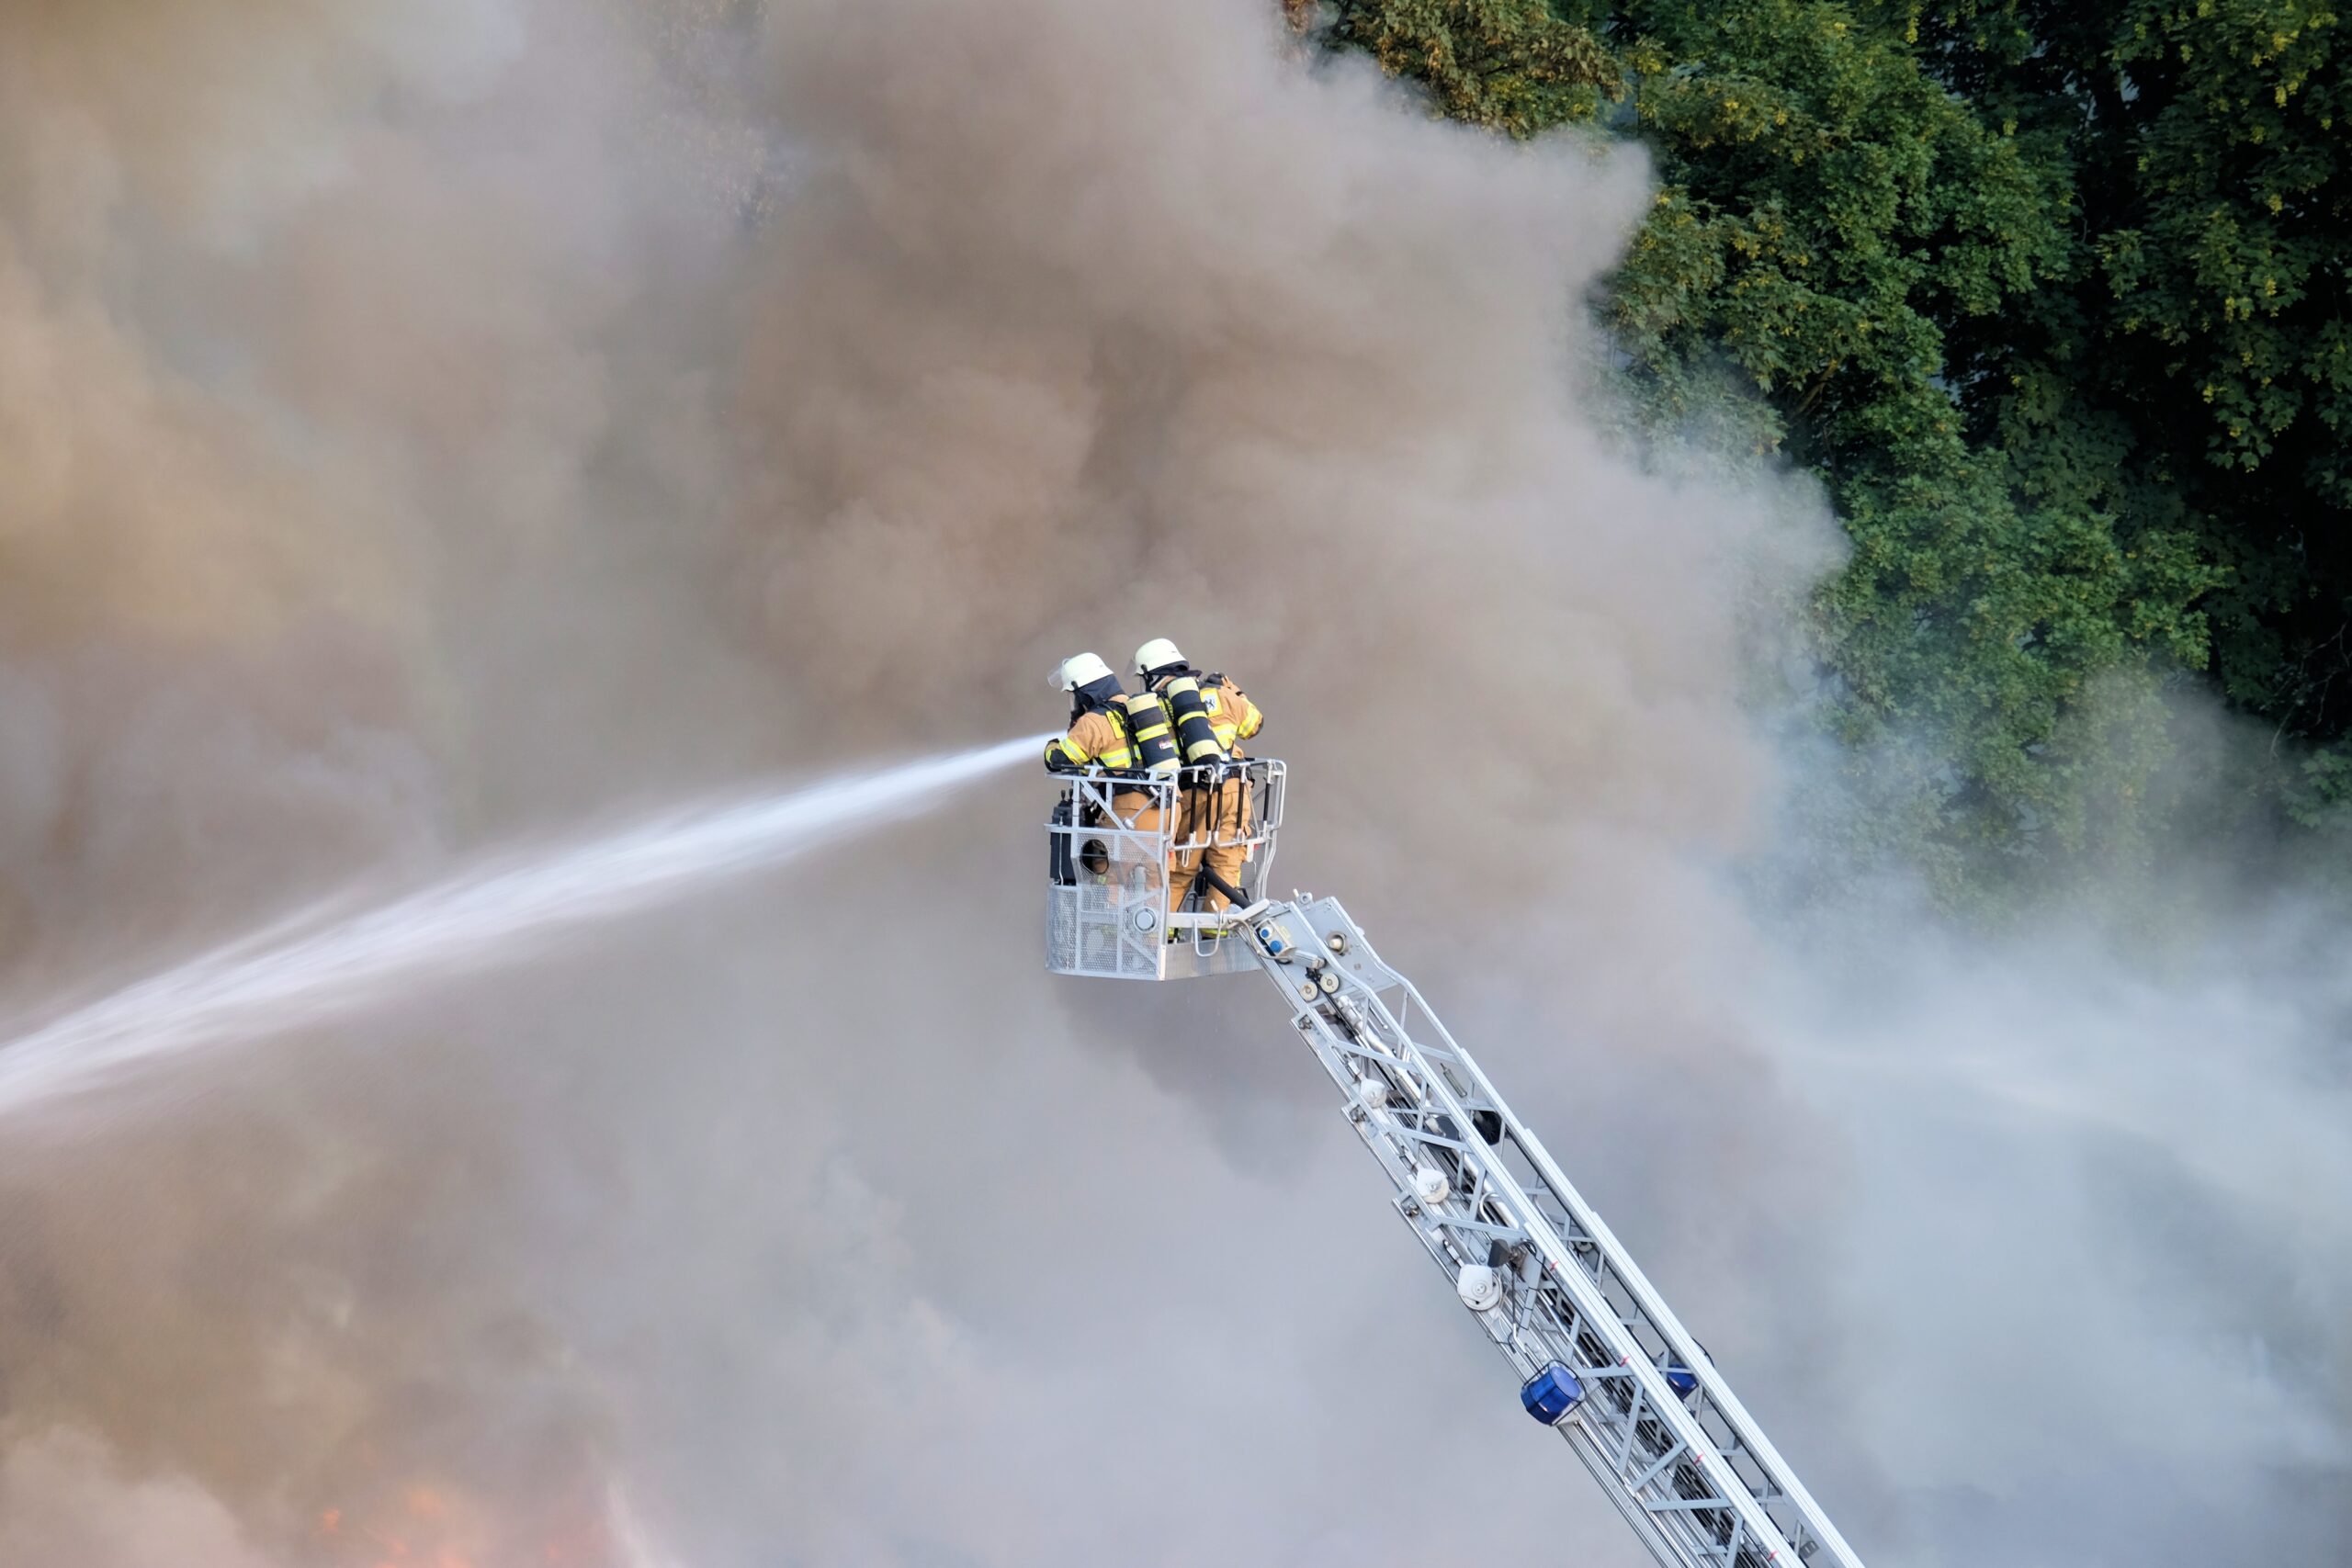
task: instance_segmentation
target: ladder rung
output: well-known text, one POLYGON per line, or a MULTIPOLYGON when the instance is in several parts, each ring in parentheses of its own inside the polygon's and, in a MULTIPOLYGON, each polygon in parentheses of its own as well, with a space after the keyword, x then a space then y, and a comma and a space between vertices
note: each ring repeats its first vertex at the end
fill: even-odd
POLYGON ((1650 1512, 1657 1513, 1678 1511, 1693 1512, 1713 1509, 1731 1510, 1736 1519, 1736 1511, 1729 1498, 1718 1495, 1698 1499, 1676 1498, 1660 1501, 1645 1501, 1643 1506, 1650 1512))

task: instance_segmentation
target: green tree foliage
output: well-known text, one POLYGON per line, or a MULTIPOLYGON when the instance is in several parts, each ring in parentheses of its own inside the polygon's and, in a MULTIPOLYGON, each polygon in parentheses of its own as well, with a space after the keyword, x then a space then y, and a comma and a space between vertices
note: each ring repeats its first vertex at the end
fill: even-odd
MULTIPOLYGON (((2342 527, 2352 472, 2334 446, 2351 408, 2342 177, 2330 141, 2339 104, 2332 14, 2310 5, 2035 0, 1843 5, 1810 0, 1574 0, 1489 6, 1346 0, 1332 37, 1370 48, 1390 70, 1432 83, 1443 110, 1518 135, 1603 114, 1608 85, 1482 98, 1473 83, 1516 83, 1527 62, 1605 48, 1623 92, 1607 121, 1655 148, 1664 187, 1602 306, 1651 419, 1740 430, 1821 475, 1855 548, 1816 604, 1826 664, 1849 739, 1901 739, 1941 760, 1915 771, 1927 849, 1977 875, 2030 853, 2069 852, 2130 838, 2141 789, 2126 773, 2161 760, 2164 709, 2146 695, 2166 671, 2214 671, 2232 701, 2314 739, 2352 732, 2352 539, 2342 527), (1724 367, 1751 389, 1744 418, 1724 415, 1724 367)), ((2320 755, 2290 799, 2308 812, 2352 786, 2352 765, 2320 755)))
POLYGON ((1919 775, 1934 792, 1936 846, 1972 860, 2009 851, 2024 834, 2079 842, 2086 827, 2079 778, 2104 745, 2083 700, 2099 675, 2134 658, 2153 635, 2196 658, 2201 628, 2180 592, 2152 616, 2152 556, 2120 546, 2106 514, 2045 503, 2016 484, 2002 459, 1970 441, 1945 345, 1952 323, 1996 315, 2063 271, 2070 215, 2064 182, 1947 92, 1900 39, 1858 23, 1846 7, 1798 0, 1736 0, 1705 8, 1669 4, 1631 7, 1612 19, 1634 82, 1639 128, 1664 154, 1665 198, 1635 241, 1609 306, 1611 322, 1662 412, 1680 412, 1693 369, 1726 357, 1772 404, 1792 457, 1819 472, 1855 545, 1850 563, 1818 604, 1849 736, 1867 740, 1888 729, 1948 749, 1958 766, 1919 775))
POLYGON ((1392 0, 1385 5, 1344 6, 1331 34, 1332 42, 1363 48, 1389 72, 1419 80, 1430 88, 1442 110, 1453 118, 1520 137, 1590 114, 1603 95, 1616 96, 1619 73, 1613 61, 1589 29, 1563 21, 1544 0, 1392 0))
POLYGON ((2064 286, 2024 302, 1998 339, 1962 343, 1959 358, 1976 373, 1970 411, 1981 435, 2035 474, 2083 471, 2078 447, 2100 459, 2096 502, 2118 513, 2129 532, 2187 537, 2217 584, 2200 601, 2212 626, 2210 666, 2229 699, 2290 736, 2319 742, 2286 800, 2303 818, 2352 797, 2341 743, 2352 733, 2352 466, 2342 454, 2352 422, 2352 101, 2335 50, 2342 24, 2328 6, 2253 0, 2058 6, 2011 2, 1889 10, 1952 86, 2064 162, 2082 215, 2064 286))

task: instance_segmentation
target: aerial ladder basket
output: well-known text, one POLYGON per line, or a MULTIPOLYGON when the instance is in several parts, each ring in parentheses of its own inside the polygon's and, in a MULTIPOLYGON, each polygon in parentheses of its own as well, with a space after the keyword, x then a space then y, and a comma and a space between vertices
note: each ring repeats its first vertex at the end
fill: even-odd
POLYGON ((1265 895, 1287 776, 1281 761, 1256 759, 1238 778, 1249 803, 1230 809, 1226 830, 1250 852, 1231 909, 1167 908, 1170 867, 1216 839, 1182 782, 1151 784, 1097 772, 1069 775, 1049 826, 1048 966, 1058 973, 1152 981, 1256 969, 1274 983, 1297 1032, 1340 1090, 1346 1118, 1392 1181, 1394 1203, 1485 1336, 1514 1370, 1525 1412, 1561 1435, 1657 1562, 1668 1568, 1860 1568, 1861 1563, 1635 1263, 1408 980, 1384 964, 1337 899, 1265 895))
POLYGON ((1250 889, 1265 886, 1282 816, 1287 770, 1279 760, 1261 759, 1218 764, 1161 778, 1096 769, 1064 775, 1064 790, 1048 823, 1047 967, 1056 973, 1107 978, 1160 980, 1255 970, 1259 963, 1236 912, 1263 903, 1250 889), (1242 861, 1225 910, 1210 908, 1211 883, 1197 874, 1181 907, 1170 908, 1170 892, 1180 865, 1206 863, 1213 849, 1238 852, 1242 861))

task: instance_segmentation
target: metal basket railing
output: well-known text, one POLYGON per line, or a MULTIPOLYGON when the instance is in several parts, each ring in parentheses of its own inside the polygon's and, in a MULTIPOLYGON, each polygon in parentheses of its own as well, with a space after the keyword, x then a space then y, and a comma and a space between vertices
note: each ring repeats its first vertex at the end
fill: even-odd
POLYGON ((1255 902, 1272 862, 1286 789, 1286 766, 1277 759, 1253 759, 1159 779, 1098 769, 1063 775, 1063 794, 1048 822, 1047 966, 1058 973, 1123 978, 1160 979, 1247 968, 1250 961, 1238 943, 1227 944, 1222 914, 1205 908, 1206 877, 1196 874, 1180 908, 1170 908, 1170 877, 1180 861, 1205 862, 1211 850, 1240 853, 1233 876, 1240 908, 1255 902))

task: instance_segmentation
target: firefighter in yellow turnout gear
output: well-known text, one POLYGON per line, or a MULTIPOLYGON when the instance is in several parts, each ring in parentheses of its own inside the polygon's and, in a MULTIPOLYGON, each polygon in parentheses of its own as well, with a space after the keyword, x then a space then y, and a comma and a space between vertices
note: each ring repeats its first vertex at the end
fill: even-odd
MULTIPOLYGON (((1154 638, 1137 649, 1134 668, 1145 690, 1158 698, 1166 713, 1183 768, 1210 769, 1245 756, 1239 743, 1259 734, 1264 716, 1237 685, 1224 675, 1205 675, 1191 667, 1170 639, 1154 638)), ((1179 795, 1177 840, 1195 846, 1176 852, 1170 874, 1170 911, 1176 912, 1203 865, 1228 884, 1237 884, 1249 852, 1245 843, 1250 803, 1248 784, 1239 778, 1225 778, 1185 788, 1179 795)), ((1210 882, 1203 887, 1203 904, 1213 912, 1228 907, 1228 897, 1210 882)))
MULTIPOLYGON (((1156 833, 1163 820, 1155 793, 1140 786, 1144 780, 1171 778, 1180 767, 1170 725, 1159 702, 1148 694, 1127 694, 1112 669, 1098 656, 1091 652, 1071 657, 1054 668, 1054 687, 1071 695, 1073 708, 1066 734, 1046 745, 1044 761, 1048 772, 1077 772, 1096 766, 1136 780, 1137 788, 1114 788, 1111 808, 1124 827, 1156 833)), ((1154 890, 1160 886, 1166 868, 1152 863, 1142 867, 1144 886, 1154 890)), ((1114 879, 1125 885, 1132 864, 1114 866, 1114 879)))

